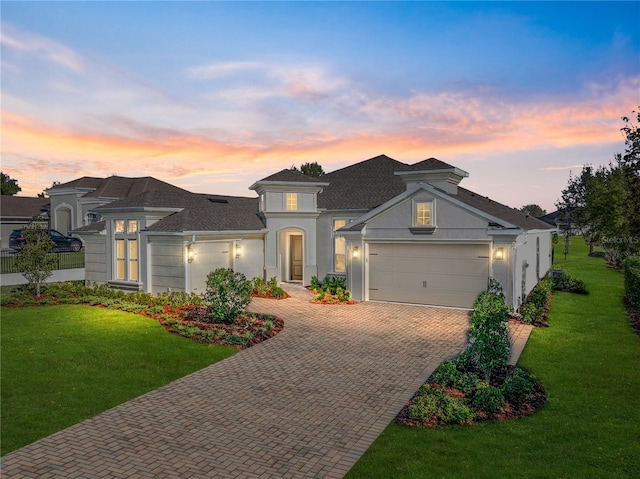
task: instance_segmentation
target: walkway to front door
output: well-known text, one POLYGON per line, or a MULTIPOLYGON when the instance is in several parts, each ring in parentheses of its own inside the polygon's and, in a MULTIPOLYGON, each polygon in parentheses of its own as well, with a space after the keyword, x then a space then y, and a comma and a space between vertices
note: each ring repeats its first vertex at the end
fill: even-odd
POLYGON ((459 310, 379 303, 336 306, 311 304, 308 292, 299 286, 287 285, 293 297, 285 300, 254 300, 250 309, 282 316, 286 326, 278 336, 188 376, 3 457, 2 478, 206 478, 341 478, 350 469, 437 365, 463 348, 468 325, 467 312, 459 310))

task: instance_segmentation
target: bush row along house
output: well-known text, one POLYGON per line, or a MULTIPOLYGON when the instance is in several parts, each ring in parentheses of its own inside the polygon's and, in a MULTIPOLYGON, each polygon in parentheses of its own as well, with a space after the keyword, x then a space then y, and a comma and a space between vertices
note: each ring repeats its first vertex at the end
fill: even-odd
POLYGON ((80 236, 85 244, 86 280, 128 290, 204 292, 207 273, 226 266, 251 277, 277 278, 281 282, 311 283, 311 277, 343 276, 356 301, 374 300, 470 308, 477 294, 486 289, 490 276, 501 282, 510 305, 517 306, 551 266, 551 226, 458 185, 469 173, 433 158, 410 165, 382 155, 315 178, 290 170, 282 170, 249 186, 258 197, 234 197, 193 193, 152 178, 81 178, 50 189, 52 228, 80 236))

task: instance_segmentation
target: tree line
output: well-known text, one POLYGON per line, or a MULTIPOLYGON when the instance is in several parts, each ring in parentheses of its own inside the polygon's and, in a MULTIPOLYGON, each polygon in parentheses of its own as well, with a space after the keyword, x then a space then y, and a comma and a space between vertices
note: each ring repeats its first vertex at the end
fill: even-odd
POLYGON ((603 247, 608 262, 615 267, 620 267, 625 258, 632 255, 637 255, 640 250, 640 106, 638 111, 633 113, 632 118, 622 117, 624 125, 621 130, 625 138, 625 152, 614 154, 614 160, 607 165, 596 168, 590 165, 585 165, 579 175, 570 176, 567 187, 563 190, 556 206, 560 212, 559 216, 568 235, 572 230, 580 233, 589 247, 590 254, 594 253, 594 247, 599 244, 603 247), (637 116, 634 124, 633 115, 637 116))

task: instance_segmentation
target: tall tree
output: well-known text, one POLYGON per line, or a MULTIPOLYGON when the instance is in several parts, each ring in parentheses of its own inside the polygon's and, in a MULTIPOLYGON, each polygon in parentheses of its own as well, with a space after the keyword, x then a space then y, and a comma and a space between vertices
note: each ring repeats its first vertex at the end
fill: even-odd
POLYGON ((625 152, 616 154, 615 161, 594 171, 591 166, 584 166, 579 177, 570 177, 568 186, 562 192, 562 198, 555 204, 563 213, 564 219, 572 226, 580 230, 592 253, 594 244, 601 240, 608 261, 615 266, 619 266, 624 258, 630 254, 636 254, 640 249, 640 115, 638 112, 636 125, 627 117, 622 118, 624 126, 621 130, 625 136, 625 152))
POLYGON ((1 195, 9 195, 11 196, 16 194, 22 190, 18 183, 16 179, 13 179, 4 173, 0 171, 0 181, 1 195))
POLYGON ((625 144, 626 148, 624 155, 618 155, 618 162, 623 170, 628 185, 627 194, 627 198, 629 226, 629 233, 638 241, 640 241, 640 106, 636 115, 636 125, 627 117, 622 118, 625 124, 621 130, 625 136, 625 144))
POLYGON ((539 205, 535 204, 528 204, 523 206, 518 210, 533 217, 538 218, 539 218, 547 214, 546 210, 542 209, 539 205))
POLYGON ((318 178, 325 174, 325 173, 321 165, 316 162, 312 163, 308 162, 301 165, 299 169, 294 165, 291 166, 290 170, 301 172, 301 173, 311 177, 318 178))
POLYGON ((578 230, 589 247, 589 253, 592 254, 595 245, 599 238, 599 232, 592 227, 592 222, 587 205, 587 194, 594 180, 593 167, 585 164, 579 176, 570 176, 567 187, 562 191, 560 200, 556 202, 556 206, 561 212, 561 220, 565 223, 568 230, 578 230))

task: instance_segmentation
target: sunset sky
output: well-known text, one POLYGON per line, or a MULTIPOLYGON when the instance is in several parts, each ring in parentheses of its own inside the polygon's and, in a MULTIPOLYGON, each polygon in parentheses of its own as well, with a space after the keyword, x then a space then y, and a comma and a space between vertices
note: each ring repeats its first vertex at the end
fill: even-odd
POLYGON ((152 176, 195 192, 255 196, 248 188, 256 180, 289 166, 317 160, 327 172, 382 154, 409 164, 434 156, 471 173, 461 185, 513 207, 535 202, 551 212, 571 172, 578 173, 583 164, 605 165, 624 149, 621 118, 640 106, 640 2, 370 2, 1 2, 1 170, 19 181, 22 196, 34 196, 55 181, 66 182, 81 176, 152 176))

